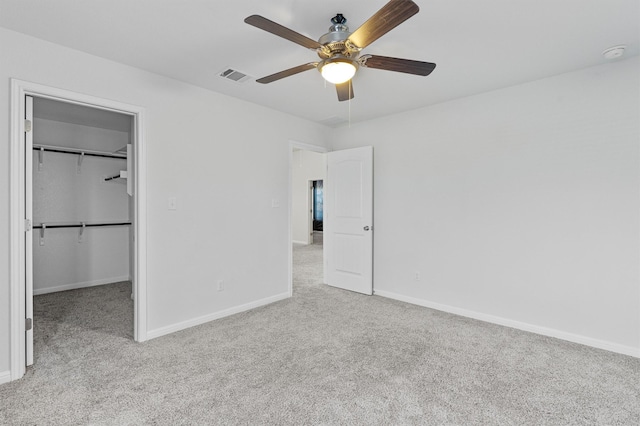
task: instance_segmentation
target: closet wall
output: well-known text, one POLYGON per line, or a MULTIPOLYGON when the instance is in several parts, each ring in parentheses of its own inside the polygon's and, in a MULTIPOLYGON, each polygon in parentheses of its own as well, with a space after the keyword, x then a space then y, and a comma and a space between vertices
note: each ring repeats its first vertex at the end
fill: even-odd
MULTIPOLYGON (((130 210, 130 198, 126 193, 126 179, 105 181, 106 177, 118 174, 120 170, 126 170, 126 159, 101 157, 85 155, 79 164, 80 154, 45 152, 33 149, 33 223, 50 225, 64 223, 100 223, 129 222, 132 216, 130 210)), ((108 226, 104 227, 71 228, 33 229, 33 279, 34 295, 114 282, 130 280, 130 226, 108 226)), ((37 98, 34 101, 33 139, 34 146, 43 145, 108 152, 115 152, 130 142, 131 120, 128 116, 37 98)))

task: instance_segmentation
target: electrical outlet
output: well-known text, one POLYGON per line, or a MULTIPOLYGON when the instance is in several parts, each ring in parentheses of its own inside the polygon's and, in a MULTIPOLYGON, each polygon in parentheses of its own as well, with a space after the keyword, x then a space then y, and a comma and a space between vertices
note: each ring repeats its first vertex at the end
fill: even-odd
POLYGON ((223 291, 224 289, 224 282, 223 280, 219 280, 217 283, 217 291, 223 291))
POLYGON ((416 271, 414 275, 414 280, 416 281, 420 281, 420 272, 416 271))

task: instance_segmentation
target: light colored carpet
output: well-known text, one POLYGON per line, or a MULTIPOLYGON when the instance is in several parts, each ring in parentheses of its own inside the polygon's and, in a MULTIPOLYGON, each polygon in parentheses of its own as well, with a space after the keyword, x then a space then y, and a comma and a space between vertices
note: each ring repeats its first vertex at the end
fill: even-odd
POLYGON ((295 246, 295 297, 277 303, 140 344, 132 342, 130 287, 125 283, 36 297, 36 365, 19 381, 0 386, 0 423, 9 425, 142 424, 176 425, 181 424, 338 424, 573 425, 640 425, 640 360, 382 298, 363 296, 320 284, 320 246, 295 246), (91 301, 94 311, 81 308, 91 301))
POLYGON ((299 244, 293 244, 293 270, 294 296, 302 290, 307 290, 311 287, 316 287, 323 286, 323 261, 322 244, 303 245, 299 244))

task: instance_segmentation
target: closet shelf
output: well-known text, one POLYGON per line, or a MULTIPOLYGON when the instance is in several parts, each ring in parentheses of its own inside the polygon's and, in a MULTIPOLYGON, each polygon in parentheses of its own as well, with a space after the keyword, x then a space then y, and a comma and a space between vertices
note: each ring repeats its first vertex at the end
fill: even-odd
POLYGON ((89 150, 73 148, 62 147, 47 145, 33 144, 33 150, 63 153, 72 154, 76 154, 92 156, 112 158, 121 159, 126 159, 128 154, 123 153, 119 150, 113 153, 94 150, 89 150))

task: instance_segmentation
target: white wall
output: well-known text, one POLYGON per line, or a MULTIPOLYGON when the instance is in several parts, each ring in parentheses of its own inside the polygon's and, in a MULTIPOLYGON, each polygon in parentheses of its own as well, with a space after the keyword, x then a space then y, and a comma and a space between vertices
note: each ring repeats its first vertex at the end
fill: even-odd
MULTIPOLYGON (((105 177, 115 175, 126 168, 126 159, 84 156, 79 173, 77 167, 79 155, 44 151, 42 167, 38 166, 40 153, 35 151, 32 155, 33 166, 33 224, 50 224, 70 222, 100 223, 105 222, 129 222, 129 197, 126 192, 126 186, 122 180, 103 181, 105 177)), ((129 226, 118 227, 86 228, 79 239, 79 228, 59 228, 46 230, 42 240, 40 230, 33 231, 33 283, 34 295, 93 285, 129 280, 129 226)), ((129 140, 129 133, 42 119, 34 119, 33 134, 34 144, 72 147, 112 152, 126 145, 129 140)))
POLYGON ((537 81, 335 130, 334 148, 340 149, 372 144, 374 148, 375 235, 374 284, 376 293, 595 345, 640 356, 639 214, 640 208, 639 123, 640 61, 635 58, 537 81))
MULTIPOLYGON (((9 100, 9 78, 13 77, 145 107, 148 156, 148 334, 157 335, 254 303, 287 294, 287 208, 271 208, 273 198, 287 206, 289 139, 324 147, 329 137, 336 138, 336 148, 375 145, 375 291, 517 325, 528 325, 638 353, 640 346, 640 290, 638 285, 639 233, 638 77, 640 70, 637 58, 546 79, 341 129, 329 134, 325 127, 163 77, 5 30, 0 28, 0 99, 9 100), (176 196, 179 210, 167 211, 167 198, 176 196), (258 217, 271 226, 246 227, 258 217), (216 280, 225 279, 225 291, 216 292, 216 280), (414 281, 414 271, 420 271, 420 281, 414 281)), ((9 101, 0 104, 0 235, 0 292, 0 378, 9 368, 9 101)))
POLYGON ((295 243, 309 243, 310 224, 309 222, 311 205, 310 204, 309 181, 318 180, 324 180, 326 176, 326 154, 302 150, 295 150, 293 153, 292 176, 292 238, 295 243))
POLYGON ((288 212, 289 140, 324 146, 326 127, 179 82, 0 28, 0 82, 0 100, 0 150, 0 232, 0 287, 0 375, 9 370, 9 208, 9 78, 16 78, 140 106, 146 108, 148 242, 148 319, 149 335, 154 336, 223 314, 233 309, 288 294, 288 212), (168 197, 177 197, 178 210, 167 210, 168 197), (271 226, 246 227, 246 223, 254 223, 257 217, 271 226), (225 279, 225 290, 219 293, 215 287, 218 279, 225 279), (280 208, 271 208, 272 198, 280 201, 280 208))

